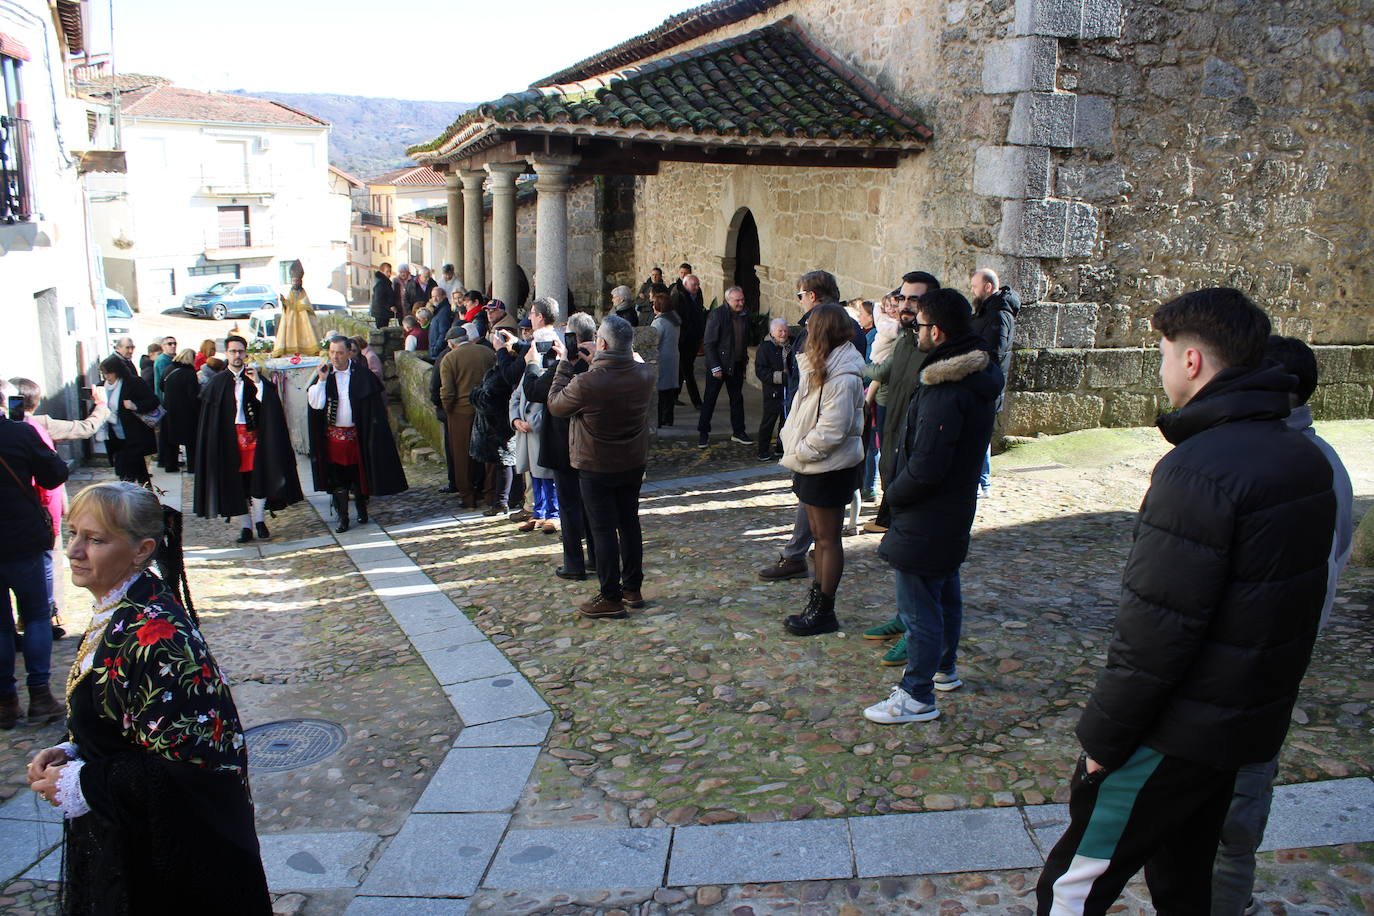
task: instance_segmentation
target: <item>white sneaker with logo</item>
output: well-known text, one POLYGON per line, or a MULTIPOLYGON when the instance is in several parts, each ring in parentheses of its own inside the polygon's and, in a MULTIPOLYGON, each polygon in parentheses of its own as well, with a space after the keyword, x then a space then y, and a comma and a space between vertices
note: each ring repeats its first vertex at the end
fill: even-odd
POLYGON ((893 724, 928 721, 937 718, 940 714, 936 705, 918 702, 899 686, 894 686, 888 698, 865 709, 863 714, 866 719, 881 724, 893 724))

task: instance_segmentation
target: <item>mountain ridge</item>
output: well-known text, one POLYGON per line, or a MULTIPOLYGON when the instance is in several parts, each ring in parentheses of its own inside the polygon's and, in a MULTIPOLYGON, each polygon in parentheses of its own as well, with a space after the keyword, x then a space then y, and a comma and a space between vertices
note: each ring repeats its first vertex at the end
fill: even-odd
POLYGON ((329 162, 365 181, 392 169, 415 163, 404 155, 407 147, 433 139, 475 103, 426 101, 338 94, 237 90, 225 90, 230 94, 263 98, 278 102, 329 122, 331 126, 329 142, 329 162))

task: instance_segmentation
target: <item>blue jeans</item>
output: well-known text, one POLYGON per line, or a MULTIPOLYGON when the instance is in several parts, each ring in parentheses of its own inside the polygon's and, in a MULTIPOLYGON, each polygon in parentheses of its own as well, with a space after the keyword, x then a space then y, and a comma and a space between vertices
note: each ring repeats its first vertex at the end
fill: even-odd
POLYGON ((15 667, 16 633, 10 597, 12 591, 17 602, 20 618, 24 622, 23 652, 27 674, 26 685, 31 688, 48 686, 52 635, 46 591, 43 554, 36 554, 30 557, 0 562, 0 696, 16 693, 15 667))
POLYGON ((980 489, 985 489, 990 486, 990 444, 986 451, 979 482, 980 489))
POLYGON ((907 631, 907 665, 899 685, 918 702, 933 703, 933 675, 938 671, 954 673, 962 622, 962 601, 959 574, 957 568, 952 574, 928 577, 896 570, 896 601, 898 614, 907 631))
POLYGON ((531 476, 533 495, 533 517, 546 520, 559 520, 559 511, 558 494, 555 482, 553 478, 545 479, 531 476))
POLYGON ((878 467, 878 436, 880 428, 879 422, 875 417, 872 425, 867 429, 864 439, 864 454, 863 469, 860 488, 865 494, 874 492, 876 487, 878 467))

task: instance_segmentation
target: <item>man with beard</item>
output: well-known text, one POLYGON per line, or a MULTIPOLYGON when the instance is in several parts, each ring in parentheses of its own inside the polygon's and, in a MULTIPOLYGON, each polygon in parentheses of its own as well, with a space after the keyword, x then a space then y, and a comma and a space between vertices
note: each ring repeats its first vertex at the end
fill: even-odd
MULTIPOLYGON (((1004 386, 995 403, 995 412, 1000 413, 1004 401, 1005 379, 1009 379, 1016 317, 1021 304, 1015 292, 1005 285, 1000 287, 996 272, 988 268, 982 268, 974 271, 970 278, 970 290, 972 297, 974 331, 982 337, 993 359, 1003 370, 1004 386)), ((985 497, 990 493, 990 447, 989 443, 979 484, 979 495, 985 497)))
POLYGON ((327 363, 320 366, 316 380, 307 391, 312 476, 316 491, 331 493, 338 520, 337 532, 349 531, 348 494, 353 492, 359 524, 368 523, 368 498, 372 495, 390 495, 407 490, 408 486, 386 415, 384 389, 373 373, 351 359, 347 339, 337 335, 329 340, 327 363))
POLYGON ((258 538, 266 539, 271 536, 265 522, 266 509, 278 510, 303 499, 281 400, 274 384, 246 362, 247 342, 242 336, 230 335, 226 340, 228 369, 212 378, 203 392, 195 456, 194 512, 202 518, 239 516, 241 528, 238 544, 253 540, 255 527, 258 538))
MULTIPOLYGON (((928 293, 940 289, 938 279, 925 271, 913 271, 903 276, 902 285, 892 297, 897 306, 900 328, 890 356, 884 362, 868 366, 868 376, 887 387, 887 403, 880 439, 879 470, 883 493, 876 517, 865 524, 863 530, 870 533, 884 533, 891 521, 887 493, 894 474, 897 448, 905 431, 908 408, 918 385, 918 380, 926 355, 919 347, 919 330, 916 317, 918 300, 928 293)), ((883 664, 890 666, 906 665, 907 655, 907 632, 899 614, 888 621, 870 628, 863 633, 864 638, 874 640, 899 639, 882 657, 883 664)))
POLYGON ((891 525, 879 546, 879 555, 895 569, 897 611, 909 637, 905 673, 888 698, 863 710, 866 719, 882 724, 930 721, 939 715, 932 690, 948 691, 962 686, 955 667, 963 616, 959 570, 967 555, 976 507, 976 488, 983 450, 992 428, 994 402, 1003 385, 1000 367, 992 362, 980 336, 972 330, 970 304, 954 289, 939 289, 918 298, 916 325, 918 349, 926 355, 915 392, 910 401, 885 495, 890 507, 891 525))

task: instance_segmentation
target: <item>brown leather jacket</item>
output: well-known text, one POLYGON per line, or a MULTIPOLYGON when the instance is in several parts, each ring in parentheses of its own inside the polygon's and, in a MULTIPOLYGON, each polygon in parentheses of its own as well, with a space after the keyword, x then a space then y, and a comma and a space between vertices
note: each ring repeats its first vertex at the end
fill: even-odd
POLYGON ((647 364, 635 361, 631 355, 615 355, 599 350, 587 371, 574 377, 570 361, 560 361, 549 393, 547 408, 554 416, 571 417, 569 445, 571 464, 575 469, 598 472, 615 472, 641 468, 646 464, 649 438, 648 411, 655 395, 656 370, 647 364))
POLYGON ((496 361, 494 352, 490 348, 474 343, 464 343, 446 352, 438 366, 440 378, 440 398, 445 411, 455 415, 471 415, 475 410, 469 400, 469 394, 482 380, 488 369, 496 361))

